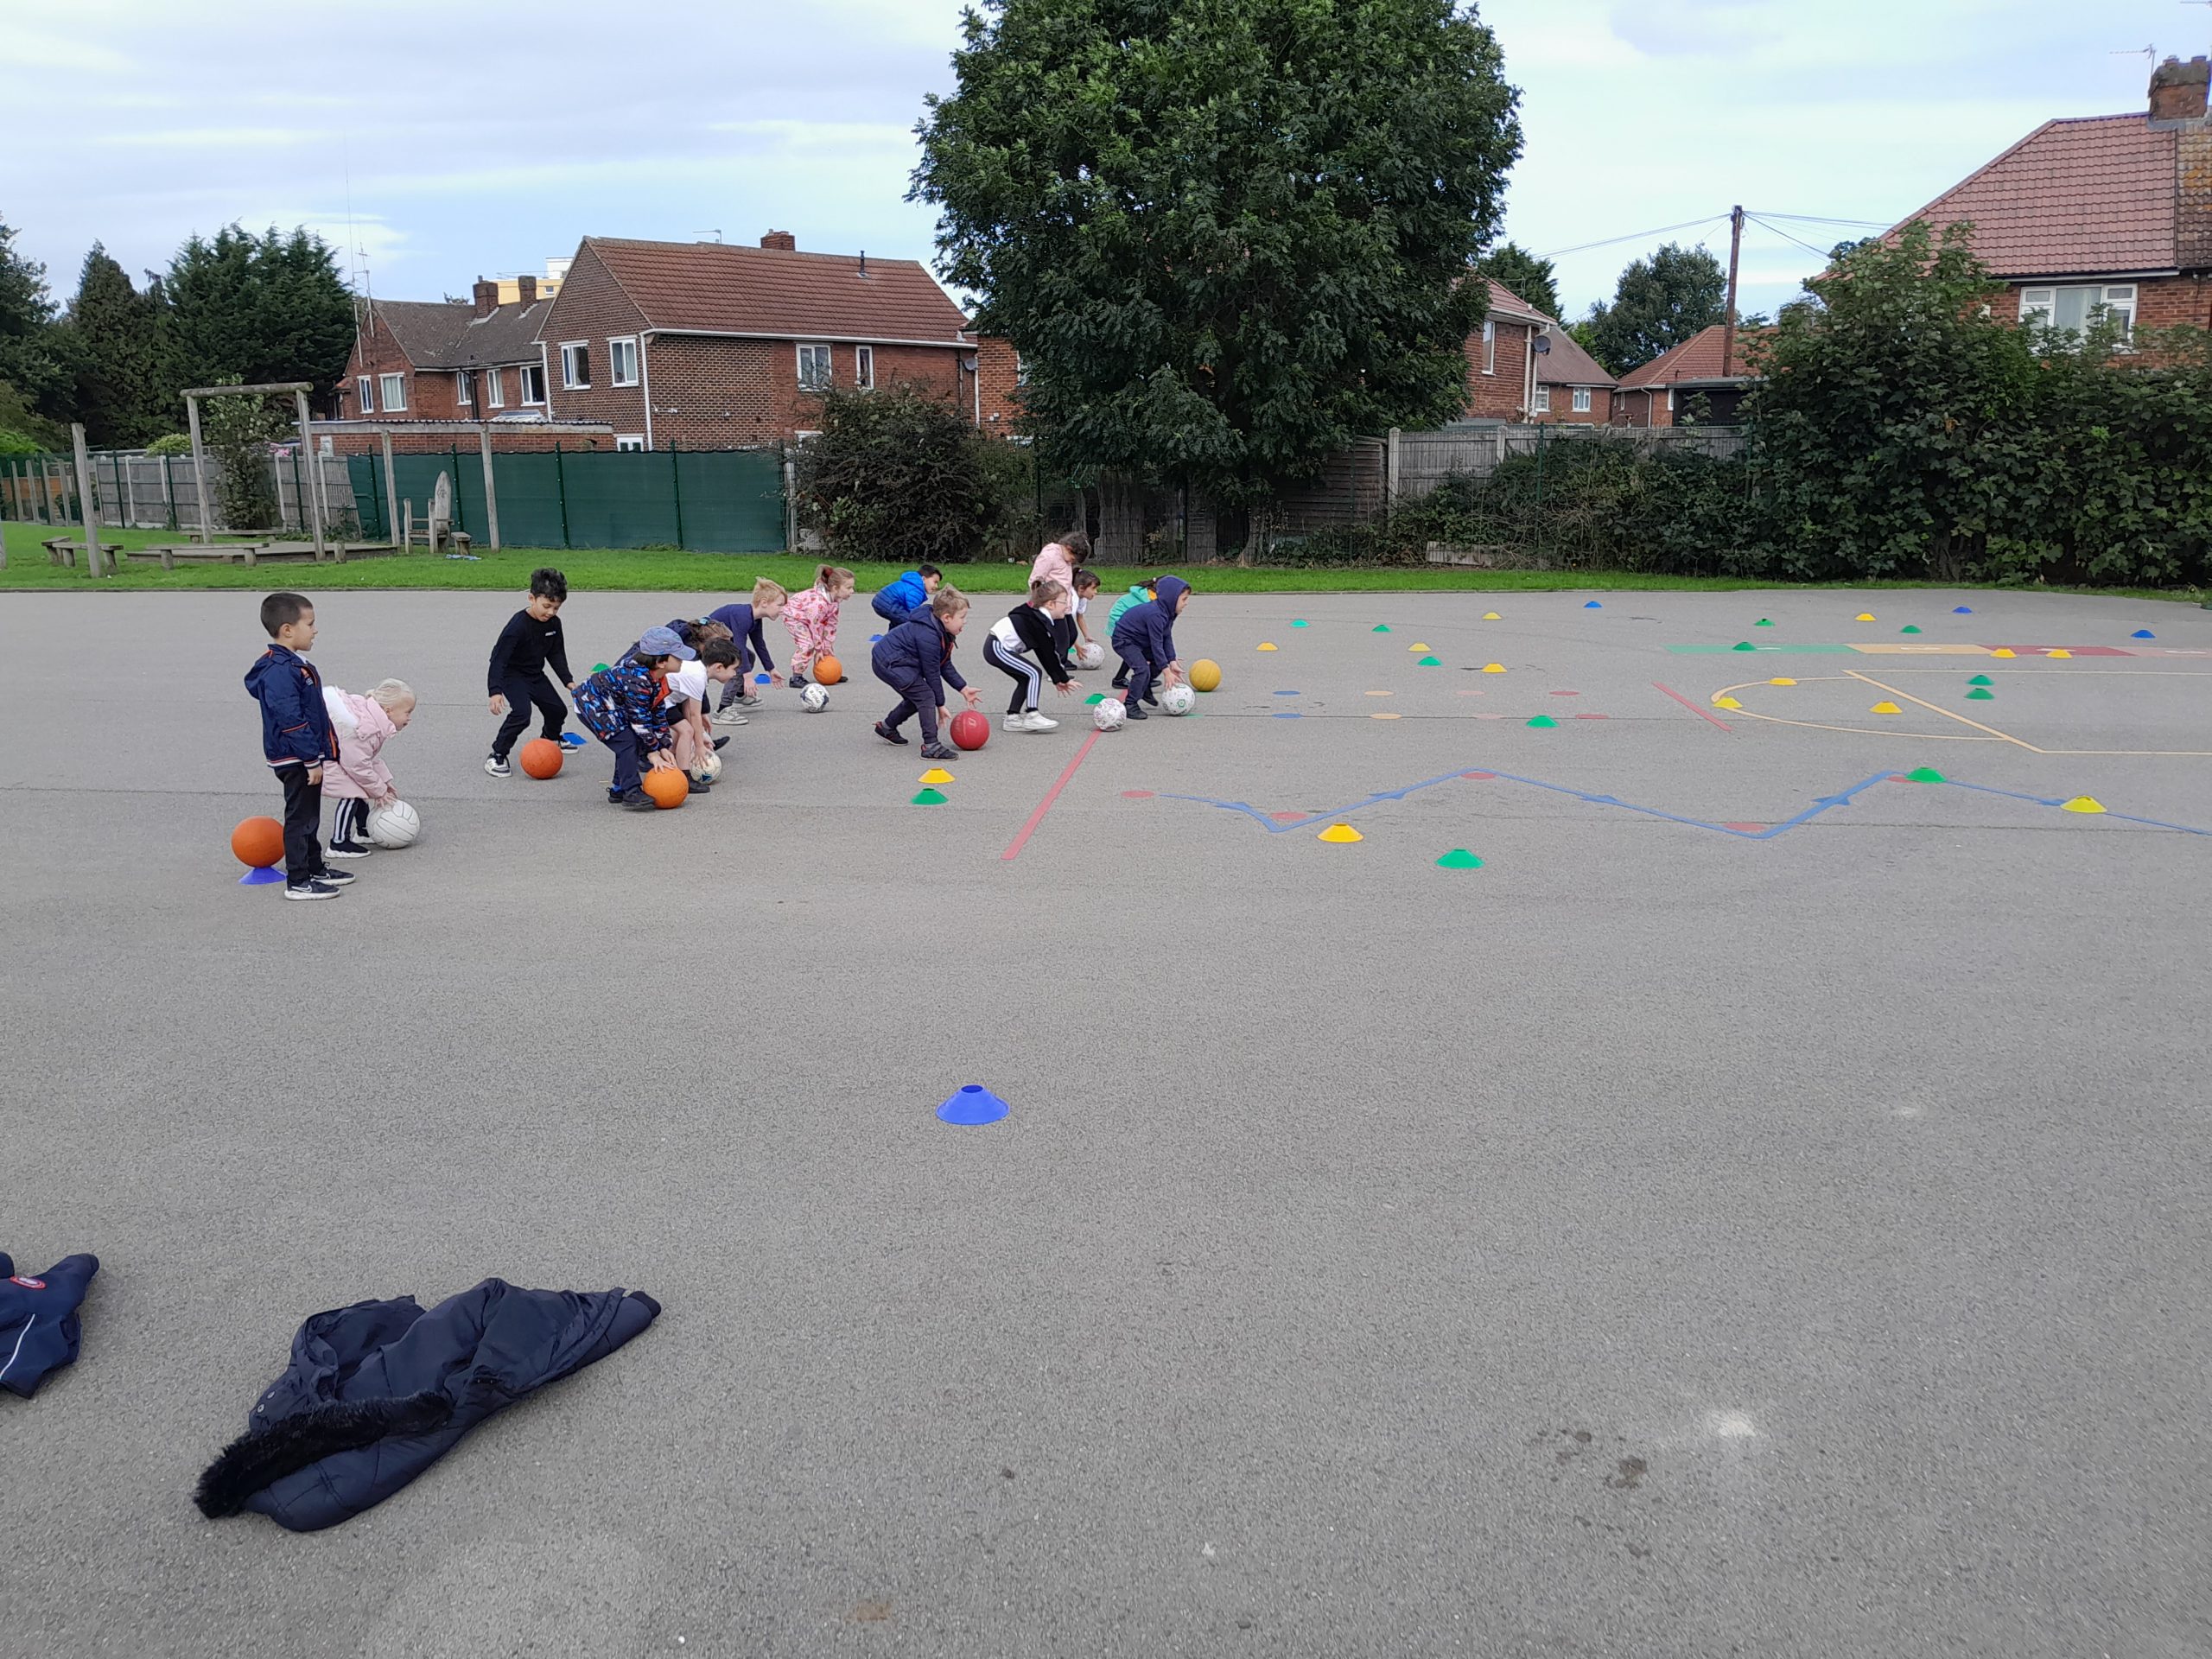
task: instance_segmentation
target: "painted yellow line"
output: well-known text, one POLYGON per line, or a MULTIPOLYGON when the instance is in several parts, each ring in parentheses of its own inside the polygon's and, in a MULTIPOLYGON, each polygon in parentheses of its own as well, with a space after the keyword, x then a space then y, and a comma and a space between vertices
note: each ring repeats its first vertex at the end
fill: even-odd
MULTIPOLYGON (((1949 732, 1926 733, 1904 732, 1893 728, 1863 728, 1784 718, 1742 705, 1731 712, 1733 716, 1796 728, 1846 734, 1941 741, 2007 741, 2042 755, 2073 758, 2212 758, 2212 751, 2158 751, 2044 749, 1969 720, 1852 671, 1847 677, 1867 683, 1975 729, 1972 733, 1949 732)), ((2160 677, 2178 677, 2162 671, 2087 670, 2084 673, 2160 677)), ((1768 686, 1769 681, 1758 679, 1720 688, 1713 696, 1729 696, 1768 686)), ((1802 679, 1804 684, 1835 683, 1847 676, 1824 676, 1802 679)), ((1900 675, 1912 672, 1951 674, 1955 671, 1889 671, 1900 675)), ((2184 674, 2202 676, 2197 671, 2183 671, 2184 674)))
POLYGON ((1944 709, 1854 671, 1847 671, 1847 676, 1920 706, 1941 715, 1973 728, 1994 738, 2012 743, 2034 753, 2047 753, 2036 746, 1962 715, 1944 709))

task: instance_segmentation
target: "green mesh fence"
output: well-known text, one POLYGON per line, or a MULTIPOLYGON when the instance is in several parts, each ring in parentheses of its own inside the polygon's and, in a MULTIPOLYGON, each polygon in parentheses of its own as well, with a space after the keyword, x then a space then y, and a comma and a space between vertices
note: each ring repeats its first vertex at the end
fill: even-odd
MULTIPOLYGON (((558 451, 499 453, 493 461, 502 543, 510 546, 608 548, 674 547, 721 553, 781 551, 786 544, 781 459, 772 451, 558 451)), ((441 474, 452 480, 454 526, 482 543, 489 534, 480 452, 457 449, 443 454, 394 455, 394 491, 420 520, 425 514, 441 474)), ((399 515, 386 499, 382 458, 373 454, 349 457, 349 475, 364 536, 388 539, 396 533, 399 515)))

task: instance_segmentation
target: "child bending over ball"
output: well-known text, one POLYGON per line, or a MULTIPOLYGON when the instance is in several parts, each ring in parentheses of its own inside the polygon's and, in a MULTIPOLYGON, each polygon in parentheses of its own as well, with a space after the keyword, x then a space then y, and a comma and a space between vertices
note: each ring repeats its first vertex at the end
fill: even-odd
POLYGON ((1176 655, 1173 630, 1174 620, 1191 596, 1188 583, 1173 576, 1162 576, 1154 582, 1155 600, 1127 611, 1113 632, 1113 643, 1128 673, 1127 714, 1130 720, 1146 720, 1145 705, 1159 706, 1154 690, 1155 677, 1162 686, 1173 686, 1182 677, 1182 667, 1176 655))
POLYGON ((980 693, 968 685, 951 660, 952 651, 968 615, 969 602, 957 589, 945 586, 934 594, 929 607, 889 630, 871 653, 874 675, 900 693, 900 702, 873 728, 877 735, 896 745, 909 741, 898 729, 909 715, 918 715, 924 737, 923 757, 933 760, 956 759, 956 751, 939 741, 939 721, 948 717, 943 702, 946 683, 960 691, 971 709, 980 702, 980 693))
MULTIPOLYGON (((1138 606, 1150 602, 1155 597, 1150 582, 1131 584, 1126 594, 1117 598, 1109 613, 1107 632, 1109 642, 1126 612, 1138 606)), ((1125 663, 1116 668, 1111 684, 1117 690, 1127 688, 1129 671, 1125 663)))
POLYGON ((1010 732, 1040 733, 1056 729, 1058 722, 1042 715, 1039 708, 1041 683, 1048 677, 1063 697, 1080 690, 1053 637, 1053 626, 1067 614, 1071 601, 1068 589, 1058 582, 1032 582, 1028 600, 991 626, 984 643, 984 659, 1015 680, 1002 729, 1010 732))
POLYGON ((364 858, 372 855, 365 831, 370 809, 396 804, 399 798, 391 773, 379 756, 384 743, 409 724, 416 705, 416 695, 404 681, 386 678, 364 696, 327 688, 322 696, 338 738, 336 765, 325 768, 323 792, 337 800, 327 855, 338 858, 364 858))
POLYGON ((712 685, 728 683, 736 676, 736 648, 727 636, 707 639, 697 648, 697 660, 683 663, 666 680, 663 702, 669 715, 671 748, 678 766, 691 774, 694 793, 708 792, 712 784, 699 772, 721 741, 714 739, 709 733, 705 703, 712 685))
POLYGON ((856 584, 852 570, 824 563, 818 567, 816 582, 809 590, 789 597, 781 617, 794 645, 790 684, 795 688, 805 685, 816 657, 832 653, 838 622, 840 604, 853 596, 856 584))
MULTIPOLYGON (((1033 561, 1030 579, 1033 584, 1041 581, 1058 582, 1073 594, 1076 571, 1085 563, 1092 548, 1086 531, 1077 528, 1063 533, 1057 540, 1046 545, 1033 561)), ((1065 615, 1054 620, 1053 635, 1056 646, 1064 657, 1071 650, 1077 637, 1077 625, 1071 615, 1065 615)))
MULTIPOLYGON (((1077 568, 1075 571, 1072 582, 1071 612, 1077 627, 1077 636, 1083 645, 1096 644, 1088 626, 1087 613, 1090 603, 1100 591, 1100 581, 1096 573, 1087 569, 1077 568)), ((1064 649, 1063 655, 1071 655, 1069 651, 1064 649)))
POLYGON ((654 769, 674 766, 663 693, 668 677, 683 663, 696 659, 696 653, 668 628, 648 629, 634 654, 581 682, 575 691, 577 717, 614 755, 614 772, 608 801, 638 812, 658 810, 641 785, 640 758, 648 756, 654 769))
POLYGON ((724 605, 709 613, 709 619, 727 627, 737 648, 737 673, 722 690, 714 724, 742 725, 748 721, 741 709, 758 705, 760 700, 750 685, 756 667, 767 674, 770 685, 781 685, 783 679, 768 654, 762 624, 781 617, 788 595, 781 585, 765 578, 756 581, 749 603, 724 605))
POLYGON ((533 705, 541 717, 542 736, 569 747, 581 747, 581 741, 563 734, 567 711, 558 689, 544 672, 549 665, 562 685, 573 685, 558 613, 568 595, 564 573, 550 566, 531 572, 526 605, 507 622, 493 647, 487 674, 490 713, 503 716, 484 768, 497 778, 512 776, 509 752, 528 726, 533 705))
POLYGON ((925 607, 942 583, 942 573, 934 564, 923 563, 888 583, 873 596, 870 608, 890 626, 906 620, 911 614, 925 607))

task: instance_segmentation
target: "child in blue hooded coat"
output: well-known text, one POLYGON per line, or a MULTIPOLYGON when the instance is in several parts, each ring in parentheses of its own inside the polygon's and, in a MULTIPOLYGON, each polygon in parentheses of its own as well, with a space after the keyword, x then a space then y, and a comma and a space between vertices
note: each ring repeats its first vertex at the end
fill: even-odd
POLYGON ((1113 628, 1111 640, 1129 676, 1126 705, 1129 720, 1146 720, 1145 705, 1159 703, 1153 689, 1155 677, 1163 686, 1173 686, 1181 679, 1183 671, 1176 652, 1173 632, 1173 622, 1190 596, 1190 586, 1179 578, 1162 575, 1153 585, 1156 598, 1127 610, 1113 628))
POLYGON ((940 741, 938 729, 947 683, 961 692, 971 709, 980 702, 980 693, 968 685, 951 659, 952 650, 969 610, 969 601, 957 588, 939 588, 927 606, 890 630, 874 648, 871 664, 875 676, 900 693, 900 702, 874 728, 876 734, 892 743, 903 745, 909 741, 897 729, 910 715, 918 715, 925 741, 921 754, 931 760, 953 759, 957 752, 940 741))
POLYGON ((879 591, 871 600, 872 611, 891 626, 896 626, 927 607, 942 582, 941 572, 934 564, 924 563, 901 575, 879 591))

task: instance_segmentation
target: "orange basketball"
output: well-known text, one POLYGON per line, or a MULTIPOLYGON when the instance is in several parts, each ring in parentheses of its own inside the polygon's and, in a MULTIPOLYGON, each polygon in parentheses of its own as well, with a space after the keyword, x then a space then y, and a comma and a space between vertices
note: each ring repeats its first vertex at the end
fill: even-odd
POLYGON ((816 658, 813 667, 813 677, 825 686, 839 683, 843 677, 841 664, 834 656, 824 654, 816 658))
POLYGON ((563 767, 563 753, 558 742, 540 737, 531 741, 522 746, 518 755, 522 770, 532 779, 545 779, 556 776, 563 767))
POLYGON ((283 861, 284 856, 283 831, 280 820, 268 817, 251 817, 241 822, 234 830, 230 842, 234 856, 251 868, 270 868, 283 861))
POLYGON ((644 774, 643 789, 659 808, 666 810, 680 806, 688 798, 690 786, 684 773, 678 768, 655 768, 644 774))

